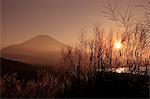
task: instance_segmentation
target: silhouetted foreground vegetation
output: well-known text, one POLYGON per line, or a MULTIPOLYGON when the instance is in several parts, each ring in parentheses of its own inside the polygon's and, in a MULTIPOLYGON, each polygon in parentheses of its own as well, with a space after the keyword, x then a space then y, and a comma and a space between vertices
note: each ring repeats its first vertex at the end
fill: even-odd
POLYGON ((144 97, 148 98, 149 96, 149 76, 147 75, 131 74, 123 73, 103 72, 96 72, 92 77, 92 74, 85 75, 78 77, 75 75, 70 75, 69 73, 65 72, 53 73, 43 72, 39 72, 37 73, 38 77, 37 79, 29 80, 27 81, 22 79, 18 79, 16 73, 12 74, 7 74, 0 78, 0 83, 1 91, 0 93, 2 98, 29 98, 27 97, 34 98, 45 98, 50 97, 48 98, 55 97, 59 98, 76 97, 144 97))
POLYGON ((149 86, 148 80, 148 76, 144 75, 145 76, 135 75, 126 74, 108 73, 97 73, 95 78, 88 79, 90 80, 86 82, 86 81, 78 80, 73 83, 69 91, 64 94, 64 97, 99 97, 105 97, 109 98, 114 97, 120 97, 118 98, 125 97, 149 97, 149 90, 148 86, 149 86))

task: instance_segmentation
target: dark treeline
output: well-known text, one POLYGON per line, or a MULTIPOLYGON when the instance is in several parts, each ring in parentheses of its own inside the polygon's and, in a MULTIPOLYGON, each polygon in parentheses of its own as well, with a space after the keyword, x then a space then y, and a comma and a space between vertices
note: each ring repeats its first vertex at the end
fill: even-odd
POLYGON ((108 97, 108 98, 112 97, 116 97, 121 98, 119 97, 138 98, 148 98, 149 96, 149 76, 145 74, 144 75, 134 74, 123 73, 103 72, 95 72, 94 76, 90 76, 93 74, 82 75, 78 76, 74 72, 74 74, 66 72, 61 72, 57 73, 39 72, 37 73, 38 77, 34 79, 30 80, 18 79, 17 73, 4 75, 0 80, 1 90, 1 97, 4 98, 54 98, 58 98, 77 97, 82 98, 91 97, 108 97))

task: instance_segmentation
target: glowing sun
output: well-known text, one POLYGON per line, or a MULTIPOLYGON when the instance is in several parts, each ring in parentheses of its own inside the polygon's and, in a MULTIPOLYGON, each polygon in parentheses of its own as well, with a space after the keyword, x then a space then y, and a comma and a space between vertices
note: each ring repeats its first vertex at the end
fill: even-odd
POLYGON ((120 41, 115 41, 114 46, 115 49, 121 49, 122 45, 120 41))

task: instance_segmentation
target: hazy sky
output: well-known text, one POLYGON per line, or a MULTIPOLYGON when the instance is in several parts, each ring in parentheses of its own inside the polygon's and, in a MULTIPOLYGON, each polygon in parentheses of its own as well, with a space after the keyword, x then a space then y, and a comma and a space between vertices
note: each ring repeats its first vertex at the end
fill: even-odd
MULTIPOLYGON (((1 34, 2 40, 0 41, 1 45, 1 48, 13 44, 19 43, 31 38, 37 35, 41 34, 45 34, 53 37, 54 38, 67 44, 75 44, 76 41, 78 36, 79 32, 81 32, 81 28, 83 28, 88 31, 92 30, 93 26, 93 24, 97 23, 97 24, 101 23, 105 26, 109 25, 108 24, 106 20, 100 12, 104 9, 104 6, 108 0, 1 0, 1 8, 2 8, 0 12, 2 12, 0 16, 2 16, 2 25, 1 34)), ((144 0, 110 0, 108 1, 114 3, 118 3, 118 5, 122 7, 126 7, 135 4, 142 4, 146 1, 144 0)), ((134 10, 136 16, 141 15, 140 10, 134 10)))

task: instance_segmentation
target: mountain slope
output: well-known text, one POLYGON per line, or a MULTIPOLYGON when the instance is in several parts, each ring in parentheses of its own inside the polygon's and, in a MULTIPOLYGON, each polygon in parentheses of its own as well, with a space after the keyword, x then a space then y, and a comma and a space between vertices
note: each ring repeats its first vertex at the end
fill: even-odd
POLYGON ((66 46, 64 44, 58 41, 47 35, 40 35, 38 36, 37 36, 26 41, 20 44, 8 46, 8 47, 2 49, 1 52, 3 54, 1 54, 3 58, 12 59, 10 60, 15 60, 26 63, 30 64, 39 65, 55 65, 57 63, 61 56, 60 49, 61 51, 62 46, 66 46))

